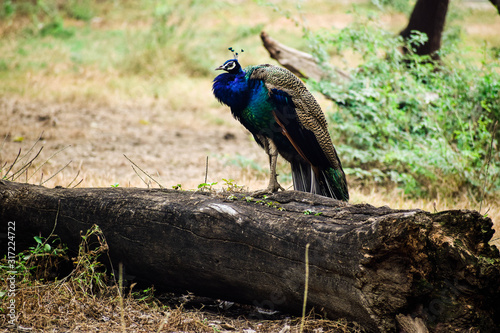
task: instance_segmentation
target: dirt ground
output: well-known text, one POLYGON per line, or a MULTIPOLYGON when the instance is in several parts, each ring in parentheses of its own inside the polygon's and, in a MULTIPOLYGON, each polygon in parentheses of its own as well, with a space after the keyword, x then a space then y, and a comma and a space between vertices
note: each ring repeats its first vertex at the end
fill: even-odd
POLYGON ((231 162, 239 154, 247 160, 256 161, 267 173, 266 154, 253 142, 249 133, 233 119, 228 109, 212 109, 207 112, 217 118, 217 125, 199 111, 170 111, 157 104, 142 105, 120 104, 109 105, 60 103, 47 104, 15 99, 0 99, 0 117, 2 121, 0 136, 3 141, 0 151, 1 164, 12 162, 21 148, 23 156, 41 135, 40 140, 25 161, 32 157, 43 145, 43 150, 35 161, 35 168, 49 160, 30 180, 34 167, 17 180, 38 183, 45 180, 69 162, 72 163, 44 186, 65 186, 76 177, 74 184, 83 179, 81 187, 106 187, 117 183, 121 186, 145 187, 146 185, 132 168, 132 164, 124 155, 153 177, 164 187, 182 184, 182 189, 196 189, 199 184, 205 181, 207 155, 209 162, 207 182, 217 182, 222 185, 222 179, 233 179, 239 183, 254 188, 266 185, 266 174, 262 172, 255 177, 255 170, 251 171, 253 175, 231 162))

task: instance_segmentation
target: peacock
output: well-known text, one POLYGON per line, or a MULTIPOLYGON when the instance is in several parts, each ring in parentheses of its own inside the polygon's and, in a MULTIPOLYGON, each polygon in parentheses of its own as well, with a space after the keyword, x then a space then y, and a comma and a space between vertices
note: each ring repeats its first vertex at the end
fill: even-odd
POLYGON ((326 119, 318 103, 300 79, 287 69, 268 64, 249 66, 243 69, 238 60, 238 54, 230 47, 234 57, 215 69, 225 71, 213 80, 213 93, 218 101, 230 107, 231 113, 248 130, 252 133, 257 143, 265 150, 269 157, 270 171, 269 185, 266 189, 253 193, 259 195, 284 190, 277 181, 276 166, 278 153, 291 164, 293 185, 295 190, 313 193, 341 200, 348 201, 349 197, 346 177, 328 131, 326 119))

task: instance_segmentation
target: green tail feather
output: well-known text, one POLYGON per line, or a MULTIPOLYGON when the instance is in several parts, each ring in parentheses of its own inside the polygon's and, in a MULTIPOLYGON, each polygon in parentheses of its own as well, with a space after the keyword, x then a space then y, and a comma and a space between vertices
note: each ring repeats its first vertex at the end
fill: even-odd
POLYGON ((321 171, 323 178, 322 176, 324 182, 323 187, 328 194, 326 195, 335 198, 339 200, 348 201, 349 199, 349 195, 348 191, 347 184, 344 172, 340 169, 337 170, 332 168, 328 168, 330 169, 321 171))
POLYGON ((292 162, 292 176, 295 190, 317 194, 345 201, 349 201, 349 195, 344 172, 341 170, 336 170, 332 168, 325 170, 321 170, 319 177, 315 176, 310 164, 303 162, 292 162))

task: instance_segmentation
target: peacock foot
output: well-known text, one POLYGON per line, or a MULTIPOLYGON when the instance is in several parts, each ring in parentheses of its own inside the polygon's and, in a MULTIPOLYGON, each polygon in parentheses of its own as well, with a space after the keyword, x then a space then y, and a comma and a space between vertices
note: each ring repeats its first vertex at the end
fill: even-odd
POLYGON ((251 196, 256 197, 258 197, 267 194, 271 194, 279 191, 280 190, 285 191, 285 189, 276 181, 272 182, 271 181, 266 189, 259 190, 252 192, 251 196))

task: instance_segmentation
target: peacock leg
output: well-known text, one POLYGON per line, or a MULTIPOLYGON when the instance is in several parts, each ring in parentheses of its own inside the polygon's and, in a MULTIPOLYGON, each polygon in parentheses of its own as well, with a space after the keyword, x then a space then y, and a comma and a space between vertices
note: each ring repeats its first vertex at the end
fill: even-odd
POLYGON ((251 194, 254 196, 259 196, 265 194, 270 194, 276 192, 280 189, 284 191, 285 189, 278 183, 277 178, 276 167, 277 163, 278 151, 276 145, 270 139, 266 139, 265 150, 269 157, 270 171, 270 177, 268 187, 265 189, 256 191, 251 194))

